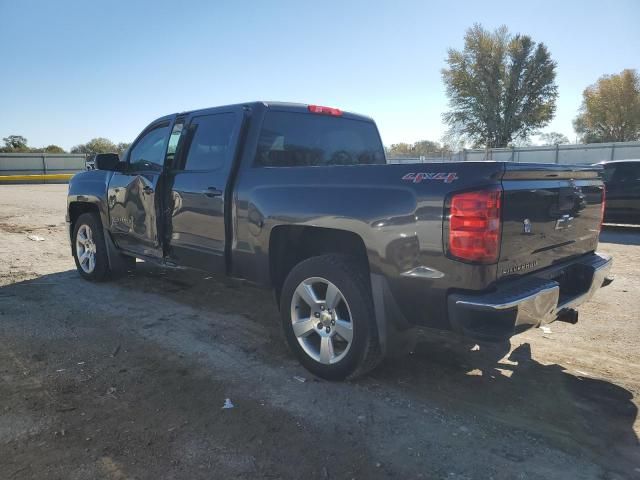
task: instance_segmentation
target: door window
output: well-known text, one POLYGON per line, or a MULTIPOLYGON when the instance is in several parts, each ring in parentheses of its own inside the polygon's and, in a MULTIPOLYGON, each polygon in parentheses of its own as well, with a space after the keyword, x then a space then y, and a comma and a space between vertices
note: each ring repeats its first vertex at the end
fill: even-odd
POLYGON ((184 120, 179 118, 174 125, 169 139, 165 161, 165 165, 166 165, 170 168, 174 167, 174 158, 176 153, 183 129, 184 125, 184 120))
POLYGON ((221 113, 221 114, 194 117, 189 126, 189 145, 185 163, 184 170, 190 171, 199 170, 218 170, 230 163, 231 139, 235 122, 235 117, 233 113, 221 113))
POLYGON ((168 124, 162 124, 145 133, 136 143, 133 147, 129 156, 130 171, 162 171, 165 157, 165 147, 167 139, 169 135, 169 128, 168 124))

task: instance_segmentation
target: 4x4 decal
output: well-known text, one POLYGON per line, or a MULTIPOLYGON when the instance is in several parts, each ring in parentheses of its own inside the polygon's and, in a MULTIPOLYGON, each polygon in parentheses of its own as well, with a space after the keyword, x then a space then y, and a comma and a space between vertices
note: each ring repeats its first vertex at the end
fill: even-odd
POLYGON ((451 183, 458 179, 457 172, 451 172, 447 173, 445 172, 420 172, 416 173, 408 173, 401 178, 405 181, 410 181, 414 183, 420 183, 425 180, 440 180, 445 182, 443 183, 451 183))

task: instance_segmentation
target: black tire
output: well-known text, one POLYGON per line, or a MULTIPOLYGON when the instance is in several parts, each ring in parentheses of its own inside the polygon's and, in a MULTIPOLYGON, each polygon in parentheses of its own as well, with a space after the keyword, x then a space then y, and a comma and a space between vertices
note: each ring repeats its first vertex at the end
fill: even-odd
POLYGON ((81 215, 76 221, 74 227, 72 241, 72 250, 77 269, 80 275, 87 280, 99 282, 107 280, 110 276, 109 264, 102 226, 98 215, 93 213, 86 213, 81 215), (87 226, 90 230, 92 234, 92 240, 95 247, 95 268, 90 272, 85 271, 81 266, 76 246, 76 242, 78 233, 83 226, 87 226))
MULTIPOLYGON (((342 380, 346 378, 355 378, 368 372, 377 366, 382 358, 374 312, 371 291, 366 270, 357 259, 345 255, 329 254, 306 259, 294 267, 288 275, 284 283, 280 300, 280 307, 283 329, 288 345, 303 366, 313 374, 328 380, 342 380), (296 312, 296 307, 292 307, 295 291, 301 283, 314 277, 325 279, 337 287, 350 313, 352 328, 352 338, 349 348, 344 350, 344 356, 335 363, 322 363, 306 352, 295 335, 292 323, 292 309, 296 312)), ((320 341, 320 333, 314 330, 307 338, 317 334, 320 341)), ((313 315, 310 311, 309 318, 313 315)))

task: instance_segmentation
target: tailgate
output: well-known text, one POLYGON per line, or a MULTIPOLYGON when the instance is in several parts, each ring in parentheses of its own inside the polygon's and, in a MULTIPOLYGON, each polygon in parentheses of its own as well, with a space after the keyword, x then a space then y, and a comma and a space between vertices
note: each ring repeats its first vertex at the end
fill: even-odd
POLYGON ((598 166, 555 165, 537 164, 514 164, 506 164, 502 182, 504 191, 502 212, 503 224, 500 257, 498 265, 498 277, 521 275, 585 253, 594 251, 597 247, 601 221, 603 193, 604 189, 601 177, 602 168, 598 166))

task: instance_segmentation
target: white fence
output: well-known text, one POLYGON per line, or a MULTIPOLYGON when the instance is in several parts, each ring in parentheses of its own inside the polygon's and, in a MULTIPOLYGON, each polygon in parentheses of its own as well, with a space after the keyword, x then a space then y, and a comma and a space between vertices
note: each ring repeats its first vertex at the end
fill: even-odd
POLYGON ((640 159, 640 142, 620 142, 616 143, 582 144, 533 147, 482 149, 466 149, 454 154, 429 157, 406 157, 388 156, 388 163, 415 163, 469 161, 501 161, 541 163, 580 164, 594 164, 602 161, 628 159, 640 159))
POLYGON ((84 169, 86 157, 84 154, 60 154, 38 153, 0 153, 0 184, 15 183, 65 183, 74 174, 84 169))

